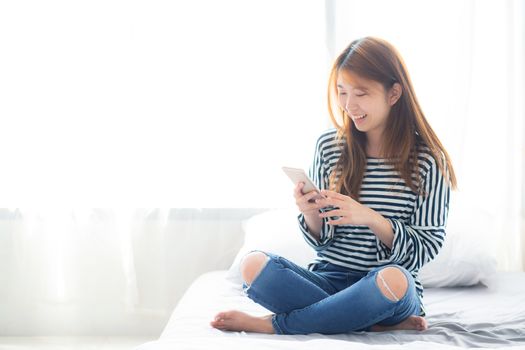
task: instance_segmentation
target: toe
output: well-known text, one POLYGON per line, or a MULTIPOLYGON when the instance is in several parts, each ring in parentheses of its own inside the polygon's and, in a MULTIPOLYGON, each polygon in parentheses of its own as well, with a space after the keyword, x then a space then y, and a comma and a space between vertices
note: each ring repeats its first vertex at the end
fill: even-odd
POLYGON ((222 329, 226 326, 225 325, 219 322, 210 322, 210 325, 214 328, 218 329, 222 329))
POLYGON ((224 320, 222 319, 226 318, 226 312, 221 312, 216 315, 214 320, 224 320))
POLYGON ((223 324, 224 319, 217 317, 209 323, 213 326, 221 326, 219 325, 223 324))

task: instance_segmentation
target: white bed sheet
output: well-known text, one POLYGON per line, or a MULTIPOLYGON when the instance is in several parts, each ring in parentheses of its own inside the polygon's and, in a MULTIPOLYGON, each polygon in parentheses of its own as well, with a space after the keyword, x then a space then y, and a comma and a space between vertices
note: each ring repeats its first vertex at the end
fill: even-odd
POLYGON ((472 287, 452 288, 426 288, 424 298, 429 329, 425 331, 353 332, 335 335, 312 334, 304 335, 274 335, 240 332, 225 332, 213 328, 209 324, 217 312, 232 309, 236 309, 255 315, 265 315, 270 312, 243 295, 241 286, 225 278, 227 271, 205 272, 188 289, 173 312, 169 321, 158 340, 142 344, 135 350, 194 349, 248 349, 252 350, 265 349, 364 349, 447 349, 470 348, 525 348, 525 273, 515 272, 499 272, 490 288, 480 285, 472 287))

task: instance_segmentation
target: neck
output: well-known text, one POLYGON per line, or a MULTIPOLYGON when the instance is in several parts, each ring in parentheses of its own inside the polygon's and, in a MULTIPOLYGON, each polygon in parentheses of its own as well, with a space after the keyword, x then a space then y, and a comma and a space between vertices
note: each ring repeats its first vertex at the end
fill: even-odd
POLYGON ((366 152, 368 156, 375 157, 379 158, 383 156, 382 153, 382 148, 381 135, 380 133, 368 132, 367 135, 367 139, 366 152))

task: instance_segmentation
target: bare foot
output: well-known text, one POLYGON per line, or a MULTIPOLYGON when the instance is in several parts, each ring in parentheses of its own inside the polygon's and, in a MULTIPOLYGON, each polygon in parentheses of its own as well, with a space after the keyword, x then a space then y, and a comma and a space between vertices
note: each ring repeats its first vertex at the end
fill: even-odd
POLYGON ((371 327, 371 331, 380 331, 403 330, 417 330, 422 331, 428 329, 427 321, 422 317, 413 315, 408 317, 408 318, 397 324, 392 326, 385 326, 375 325, 371 327))
POLYGON ((233 331, 242 331, 273 334, 275 333, 271 322, 272 315, 268 315, 260 317, 255 317, 239 311, 233 310, 221 312, 216 315, 214 320, 210 322, 210 325, 215 328, 222 330, 233 331))

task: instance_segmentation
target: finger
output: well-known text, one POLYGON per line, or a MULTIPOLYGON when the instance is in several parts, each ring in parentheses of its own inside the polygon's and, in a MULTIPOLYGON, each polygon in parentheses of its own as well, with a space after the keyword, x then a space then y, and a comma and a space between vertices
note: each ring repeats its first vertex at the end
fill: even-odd
POLYGON ((332 210, 327 212, 321 213, 320 212, 319 217, 323 218, 328 217, 340 216, 338 217, 348 216, 348 212, 347 212, 343 210, 332 210))
POLYGON ((294 189, 294 196, 299 197, 305 195, 302 193, 302 189, 304 186, 304 182, 298 182, 294 189))
POLYGON ((344 201, 342 201, 339 199, 332 198, 328 197, 324 198, 326 199, 319 199, 315 202, 325 207, 331 205, 333 206, 340 207, 344 204, 344 201))
POLYGON ((319 211, 315 207, 313 208, 309 209, 311 210, 306 209, 302 211, 301 212, 306 215, 311 215, 309 216, 317 215, 319 211))
POLYGON ((295 186, 294 188, 294 192, 301 192, 301 190, 304 185, 304 183, 303 182, 298 182, 295 186))
POLYGON ((319 209, 314 206, 316 205, 307 205, 309 204, 303 206, 299 206, 299 211, 304 214, 306 215, 313 216, 317 215, 319 213, 319 209))
POLYGON ((319 209, 320 208, 317 203, 313 202, 309 202, 309 198, 310 199, 316 194, 309 193, 305 195, 301 195, 300 197, 296 197, 296 204, 301 212, 307 211, 311 211, 315 209, 319 209))
POLYGON ((332 220, 328 220, 327 223, 329 225, 335 226, 340 225, 346 224, 343 222, 343 218, 338 218, 340 219, 332 220))
POLYGON ((323 206, 318 204, 318 203, 308 201, 308 196, 306 195, 296 201, 296 203, 299 209, 302 213, 305 213, 317 215, 318 214, 320 209, 324 207, 323 206))
POLYGON ((343 195, 337 192, 328 190, 322 190, 321 193, 322 194, 328 198, 332 198, 340 200, 346 200, 351 197, 343 195))
MULTIPOLYGON (((320 194, 316 191, 311 191, 309 192, 303 196, 303 200, 307 202, 314 198, 315 197, 319 195, 320 194)), ((314 202, 309 202, 315 204, 317 204, 314 202)))

